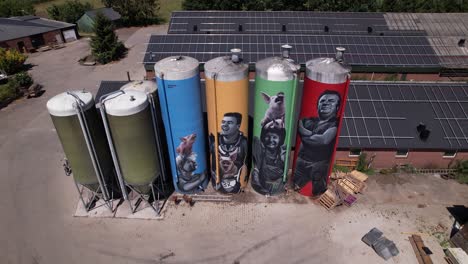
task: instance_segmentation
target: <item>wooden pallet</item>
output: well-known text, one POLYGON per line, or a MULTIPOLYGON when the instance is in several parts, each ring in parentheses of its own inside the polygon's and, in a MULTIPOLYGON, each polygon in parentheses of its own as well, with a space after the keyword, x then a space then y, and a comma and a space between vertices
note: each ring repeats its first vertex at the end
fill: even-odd
POLYGON ((343 158, 339 159, 336 159, 335 162, 336 165, 349 168, 350 170, 354 170, 356 167, 358 160, 357 158, 343 158))
POLYGON ((364 182, 368 179, 368 175, 366 175, 366 174, 356 170, 353 170, 349 175, 357 180, 362 181, 360 182, 364 182))
POLYGON ((336 195, 334 191, 335 190, 328 189, 327 191, 320 196, 319 203, 328 210, 330 210, 337 206, 340 202, 340 200, 336 195))
POLYGON ((331 176, 329 177, 334 180, 345 178, 344 177, 348 174, 347 173, 339 171, 335 171, 337 172, 332 172, 331 176))
POLYGON ((337 181, 338 185, 346 191, 347 193, 352 194, 358 193, 362 192, 366 185, 365 184, 365 183, 348 176, 346 176, 346 177, 337 181))
POLYGON ((446 257, 443 258, 447 261, 448 264, 456 264, 449 259, 451 258, 446 257))

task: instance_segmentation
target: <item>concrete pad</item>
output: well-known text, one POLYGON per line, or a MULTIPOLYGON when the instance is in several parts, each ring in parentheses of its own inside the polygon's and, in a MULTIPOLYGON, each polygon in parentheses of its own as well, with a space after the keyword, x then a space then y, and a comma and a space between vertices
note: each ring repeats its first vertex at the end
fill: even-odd
MULTIPOLYGON (((156 213, 144 200, 139 205, 135 213, 132 213, 128 201, 124 201, 117 209, 115 213, 115 218, 137 219, 150 220, 160 220, 164 219, 165 207, 161 210, 159 217, 156 213)), ((135 208, 135 204, 137 199, 131 200, 133 208, 135 208)), ((164 205, 163 201, 159 201, 160 207, 164 205)))
MULTIPOLYGON (((109 209, 101 199, 97 201, 95 206, 88 212, 86 210, 81 201, 79 199, 78 201, 76 209, 74 216, 77 217, 98 217, 109 218, 114 217, 114 212, 109 209)), ((114 204, 114 208, 115 210, 115 206, 114 204)))
MULTIPOLYGON (((114 216, 115 210, 118 206, 119 200, 115 200, 110 204, 113 208, 109 208, 106 204, 102 199, 97 200, 94 206, 87 212, 86 209, 81 200, 78 198, 76 209, 74 216, 77 217, 95 217, 110 218, 114 216)), ((83 188, 83 198, 85 203, 88 203, 92 197, 92 193, 87 189, 83 188)))

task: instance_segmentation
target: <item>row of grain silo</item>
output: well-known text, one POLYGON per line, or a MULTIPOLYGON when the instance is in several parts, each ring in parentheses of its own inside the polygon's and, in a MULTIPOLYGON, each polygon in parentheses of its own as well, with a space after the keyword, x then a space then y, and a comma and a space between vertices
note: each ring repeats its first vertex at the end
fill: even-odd
MULTIPOLYGON (((166 198, 172 186, 178 193, 195 194, 205 191, 211 181, 214 190, 224 193, 238 193, 247 187, 249 180, 253 189, 262 195, 276 195, 282 193, 289 184, 302 195, 315 196, 323 193, 326 189, 342 118, 350 79, 350 69, 342 63, 344 49, 338 48, 336 58, 319 58, 308 61, 306 65, 303 90, 299 88, 300 66, 290 58, 291 46, 283 44, 281 56, 259 60, 255 66, 256 72, 254 98, 249 98, 249 65, 242 60, 241 49, 231 49, 231 55, 212 59, 204 64, 204 74, 206 83, 205 98, 203 98, 200 84, 199 61, 186 56, 169 57, 155 63, 156 83, 148 81, 141 85, 129 84, 119 90, 101 97, 98 110, 91 94, 84 91, 65 92, 50 99, 47 106, 78 188, 83 187, 91 191, 93 198, 98 197, 110 204, 112 200, 121 197, 128 201, 133 213, 136 205, 130 201, 136 197, 147 202, 157 213, 159 209, 154 203, 162 196, 166 198), (249 128, 249 103, 252 99, 253 105, 253 121, 249 128), (206 121, 203 112, 203 101, 206 101, 206 121)), ((82 199, 83 203, 88 210, 88 204, 82 199)))

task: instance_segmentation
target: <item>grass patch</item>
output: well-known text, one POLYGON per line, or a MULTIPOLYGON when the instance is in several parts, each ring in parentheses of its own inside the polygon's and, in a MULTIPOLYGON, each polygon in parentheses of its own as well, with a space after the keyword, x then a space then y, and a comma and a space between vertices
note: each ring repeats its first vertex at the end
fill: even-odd
POLYGON ((182 0, 159 0, 160 4, 160 8, 159 13, 160 17, 165 20, 164 22, 168 23, 170 19, 172 10, 173 11, 182 10, 182 0))
POLYGON ((442 232, 433 232, 432 235, 433 236, 436 238, 439 243, 440 246, 444 249, 448 248, 450 247, 450 243, 448 238, 446 234, 442 232))
MULTIPOLYGON (((48 7, 53 5, 54 4, 59 5, 64 3, 68 0, 51 0, 45 2, 39 3, 34 5, 36 11, 36 15, 38 16, 47 18, 48 17, 47 10, 48 7)), ((78 0, 83 3, 88 2, 92 3, 93 8, 99 8, 104 7, 104 6, 101 1, 102 0, 78 0)))
POLYGON ((333 169, 334 172, 341 171, 339 172, 349 173, 351 170, 347 167, 334 164, 333 169))

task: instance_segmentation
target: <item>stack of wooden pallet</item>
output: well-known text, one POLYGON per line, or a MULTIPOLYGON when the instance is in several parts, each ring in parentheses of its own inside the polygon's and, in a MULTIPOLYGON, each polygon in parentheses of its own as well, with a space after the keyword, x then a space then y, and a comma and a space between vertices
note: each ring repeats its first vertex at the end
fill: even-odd
POLYGON ((367 180, 368 176, 365 174, 354 170, 343 178, 337 180, 338 185, 345 190, 350 194, 354 194, 361 193, 366 187, 365 181, 367 180))
POLYGON ((354 194, 361 193, 366 187, 365 181, 366 181, 368 177, 367 175, 355 170, 350 173, 340 177, 335 181, 330 184, 328 189, 320 198, 319 203, 323 206, 328 210, 330 210, 338 205, 344 204, 350 206, 356 202, 357 198, 354 194))
POLYGON ((335 161, 335 165, 348 168, 349 170, 353 170, 355 169, 358 162, 358 158, 337 158, 335 161))
POLYGON ((322 206, 328 210, 330 210, 339 205, 342 203, 342 200, 339 193, 337 189, 337 185, 335 183, 331 183, 327 191, 320 196, 319 202, 322 206))

